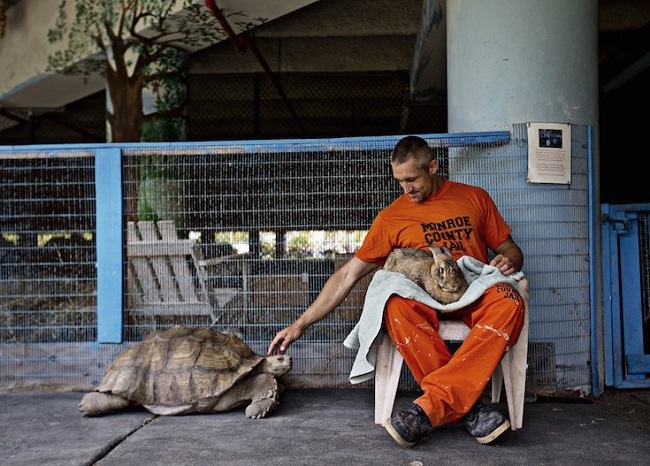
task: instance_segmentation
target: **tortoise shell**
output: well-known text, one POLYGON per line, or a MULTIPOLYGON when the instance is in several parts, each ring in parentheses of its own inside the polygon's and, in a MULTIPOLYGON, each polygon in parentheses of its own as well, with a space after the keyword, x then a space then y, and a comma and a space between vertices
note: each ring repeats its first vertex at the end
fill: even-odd
POLYGON ((254 369, 264 359, 257 355, 242 341, 234 335, 219 333, 206 328, 195 328, 176 327, 151 334, 145 340, 119 355, 109 367, 97 391, 102 392, 109 392, 139 404, 148 405, 176 406, 199 403, 203 400, 215 400, 254 369))

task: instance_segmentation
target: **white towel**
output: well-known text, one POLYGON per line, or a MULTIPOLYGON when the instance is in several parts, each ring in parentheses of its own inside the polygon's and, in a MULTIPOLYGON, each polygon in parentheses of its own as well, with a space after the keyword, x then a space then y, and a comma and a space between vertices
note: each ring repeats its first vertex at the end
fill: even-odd
POLYGON ((489 288, 499 283, 509 283, 521 292, 519 283, 525 275, 521 272, 506 276, 501 273, 498 268, 483 263, 469 256, 462 256, 457 262, 469 286, 461 299, 453 303, 445 304, 440 303, 431 297, 427 292, 401 273, 380 270, 376 272, 368 287, 361 316, 358 323, 342 343, 348 348, 358 350, 349 378, 352 384, 357 384, 370 379, 374 376, 377 346, 379 339, 376 338, 380 331, 386 301, 394 294, 416 300, 443 313, 447 313, 461 309, 475 301, 489 288))

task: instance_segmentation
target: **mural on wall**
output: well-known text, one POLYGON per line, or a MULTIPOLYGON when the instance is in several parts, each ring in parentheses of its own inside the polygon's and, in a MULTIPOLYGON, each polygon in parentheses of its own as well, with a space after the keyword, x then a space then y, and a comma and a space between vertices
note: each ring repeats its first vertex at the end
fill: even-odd
MULTIPOLYGON (((76 75, 103 74, 106 80, 107 98, 107 137, 109 142, 142 141, 178 141, 186 138, 187 68, 189 54, 200 47, 217 42, 226 37, 210 10, 192 0, 110 0, 99 2, 92 0, 77 0, 70 6, 67 0, 61 0, 54 28, 48 31, 48 42, 67 44, 47 58, 50 71, 76 75)), ((144 157, 140 169, 138 195, 138 212, 140 218, 150 220, 173 219, 168 212, 177 210, 168 206, 158 206, 149 201, 155 193, 168 192, 167 198, 173 199, 174 175, 158 167, 151 166, 149 157, 144 157)), ((265 21, 261 18, 249 23, 243 14, 222 11, 238 28, 245 31, 265 21)))
MULTIPOLYGON (((109 100, 107 116, 109 128, 108 139, 115 142, 138 141, 150 136, 158 140, 164 137, 180 138, 185 132, 178 128, 179 118, 183 118, 186 99, 184 79, 186 72, 186 54, 197 48, 223 40, 225 35, 208 9, 192 0, 134 0, 126 2, 119 0, 96 2, 92 0, 76 0, 72 6, 67 0, 61 0, 54 27, 48 31, 48 42, 65 44, 64 48, 48 56, 48 69, 59 73, 83 75, 101 74, 105 76, 109 100), (168 123, 161 122, 170 117, 168 123)), ((264 21, 260 18, 251 23, 240 13, 223 12, 240 30, 247 30, 264 21)))

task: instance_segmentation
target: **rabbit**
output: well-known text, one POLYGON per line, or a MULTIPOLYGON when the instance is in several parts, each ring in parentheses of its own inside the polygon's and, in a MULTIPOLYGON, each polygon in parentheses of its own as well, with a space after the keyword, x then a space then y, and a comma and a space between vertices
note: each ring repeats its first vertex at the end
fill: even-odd
POLYGON ((437 301, 443 304, 448 304, 459 300, 466 290, 468 286, 460 269, 447 248, 430 247, 431 255, 420 249, 410 248, 401 248, 393 250, 387 258, 383 268, 385 270, 402 273, 408 278, 423 288, 437 301))

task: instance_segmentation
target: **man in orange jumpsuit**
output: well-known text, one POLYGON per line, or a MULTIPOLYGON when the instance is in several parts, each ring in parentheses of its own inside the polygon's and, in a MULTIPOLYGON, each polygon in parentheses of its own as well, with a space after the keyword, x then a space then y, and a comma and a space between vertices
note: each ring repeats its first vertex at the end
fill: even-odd
MULTIPOLYGON (((307 328, 330 313, 348 294, 358 280, 382 265, 393 248, 418 248, 426 250, 431 246, 448 247, 456 259, 467 254, 487 264, 489 248, 497 255, 489 262, 506 276, 519 271, 523 263, 523 254, 511 237, 511 229, 502 218, 490 196, 480 188, 446 180, 438 175, 438 163, 433 152, 421 137, 407 136, 398 142, 390 156, 393 176, 405 192, 377 215, 362 245, 353 258, 331 276, 316 299, 298 319, 275 336, 268 349, 268 354, 284 353, 292 342, 301 337, 307 328)), ((481 443, 490 443, 507 430, 510 424, 500 412, 480 402, 480 395, 507 349, 516 343, 524 321, 524 301, 509 284, 499 284, 487 290, 478 300, 461 310, 444 316, 463 320, 472 330, 458 350, 452 355, 438 334, 439 316, 435 310, 417 301, 393 295, 386 304, 383 323, 424 393, 407 409, 392 416, 385 426, 390 435, 402 446, 409 447, 425 437, 437 426, 464 418, 465 428, 481 443)))

